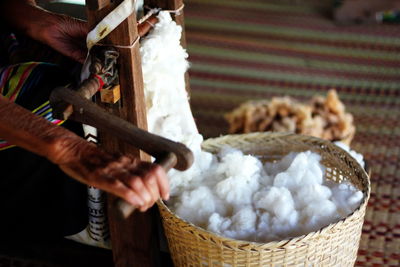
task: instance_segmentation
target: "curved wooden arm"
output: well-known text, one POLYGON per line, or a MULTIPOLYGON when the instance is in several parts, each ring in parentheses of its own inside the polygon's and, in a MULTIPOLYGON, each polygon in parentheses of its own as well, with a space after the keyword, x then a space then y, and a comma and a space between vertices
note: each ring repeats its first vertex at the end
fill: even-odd
POLYGON ((173 167, 179 170, 186 170, 191 166, 194 160, 193 153, 184 145, 159 136, 138 128, 132 124, 118 117, 107 112, 92 102, 82 97, 77 93, 69 89, 61 87, 54 89, 50 97, 50 103, 59 103, 61 100, 72 105, 74 111, 70 119, 72 119, 99 129, 114 135, 115 137, 128 143, 140 149, 158 159, 164 157, 164 155, 170 152, 174 153, 177 158, 177 164, 173 167))

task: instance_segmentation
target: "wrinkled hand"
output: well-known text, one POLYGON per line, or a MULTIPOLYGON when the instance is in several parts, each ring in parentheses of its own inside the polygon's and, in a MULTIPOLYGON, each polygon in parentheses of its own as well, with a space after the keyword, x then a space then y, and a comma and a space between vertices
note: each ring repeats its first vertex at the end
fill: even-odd
POLYGON ((83 63, 86 57, 87 52, 86 43, 86 38, 88 31, 88 27, 86 22, 70 17, 63 15, 53 15, 54 22, 48 27, 44 30, 43 36, 44 42, 55 50, 66 56, 67 56, 81 63, 83 63))
POLYGON ((36 5, 36 0, 10 0, 6 1, 0 1, 0 16, 3 22, 7 23, 12 28, 26 35, 51 47, 62 54, 83 63, 86 56, 86 36, 88 32, 88 27, 86 22, 64 15, 53 13, 45 10, 36 5))
POLYGON ((137 208, 141 211, 145 211, 152 206, 160 197, 166 200, 169 198, 169 184, 164 169, 159 165, 141 161, 130 156, 114 155, 105 152, 94 145, 81 139, 71 141, 68 137, 59 147, 53 155, 52 161, 60 166, 63 171, 72 177, 86 184, 91 185, 120 197, 137 208))

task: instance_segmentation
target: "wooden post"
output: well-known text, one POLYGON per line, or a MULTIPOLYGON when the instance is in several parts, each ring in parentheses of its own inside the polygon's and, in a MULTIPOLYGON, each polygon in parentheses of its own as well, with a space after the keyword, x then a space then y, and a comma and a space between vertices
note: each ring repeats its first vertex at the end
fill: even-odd
MULTIPOLYGON (((154 266, 155 260, 154 253, 155 227, 150 212, 142 213, 136 212, 128 220, 119 220, 115 212, 110 204, 114 199, 113 195, 109 195, 108 213, 114 261, 116 267, 139 267, 154 266)), ((147 129, 146 113, 143 88, 143 81, 139 51, 139 41, 133 48, 116 48, 121 56, 118 58, 121 99, 116 105, 104 104, 97 100, 98 105, 106 109, 110 112, 126 120, 143 129, 147 129)), ((120 25, 105 38, 101 43, 129 46, 138 38, 136 14, 133 14, 120 25)), ((86 0, 88 23, 92 29, 99 21, 119 4, 122 0, 86 0)), ((140 157, 143 160, 150 160, 149 156, 129 145, 118 141, 111 135, 103 132, 99 132, 100 145, 106 150, 112 152, 130 153, 140 157)))

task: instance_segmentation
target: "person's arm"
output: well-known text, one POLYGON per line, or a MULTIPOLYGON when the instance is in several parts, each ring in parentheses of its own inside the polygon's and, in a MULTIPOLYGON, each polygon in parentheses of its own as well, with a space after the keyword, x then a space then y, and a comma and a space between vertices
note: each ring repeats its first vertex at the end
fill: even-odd
POLYGON ((150 207, 161 197, 165 199, 169 199, 169 184, 163 168, 158 165, 144 162, 132 157, 109 154, 64 128, 54 125, 42 118, 35 115, 23 108, 1 96, 0 97, 0 138, 44 157, 60 167, 65 173, 79 181, 96 187, 116 195, 144 211, 150 207))
POLYGON ((50 12, 43 9, 37 6, 34 0, 0 0, 0 17, 2 21, 15 30, 51 47, 62 54, 83 63, 86 56, 86 36, 88 31, 86 22, 67 16, 50 12))

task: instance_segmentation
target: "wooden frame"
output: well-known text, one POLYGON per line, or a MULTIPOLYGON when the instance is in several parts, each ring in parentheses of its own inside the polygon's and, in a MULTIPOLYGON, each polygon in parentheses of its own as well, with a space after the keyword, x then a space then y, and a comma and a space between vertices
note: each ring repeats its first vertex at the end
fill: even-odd
MULTIPOLYGON (((159 265, 159 257, 157 219, 158 209, 154 208, 146 213, 135 212, 128 220, 120 220, 112 204, 115 198, 109 194, 108 207, 108 213, 114 262, 116 267, 142 267, 159 265)), ((139 42, 130 48, 115 47, 121 55, 118 64, 120 90, 121 100, 115 105, 101 103, 98 99, 98 104, 112 113, 126 120, 143 129, 147 129, 146 112, 143 87, 143 81, 139 51, 139 42)), ((132 14, 101 42, 122 46, 130 46, 138 37, 136 14, 132 14)), ((123 0, 86 0, 86 7, 89 26, 91 29, 123 0)), ((99 132, 99 141, 101 146, 108 151, 134 154, 144 160, 150 160, 149 156, 135 148, 117 140, 113 136, 103 132, 99 132)), ((176 10, 184 5, 182 0, 145 0, 145 5, 151 7, 157 7, 167 10, 176 10)), ((183 12, 173 15, 176 22, 184 28, 184 17, 183 12)), ((181 38, 182 45, 186 45, 184 31, 181 38)), ((188 78, 186 74, 187 89, 188 91, 188 78)))

